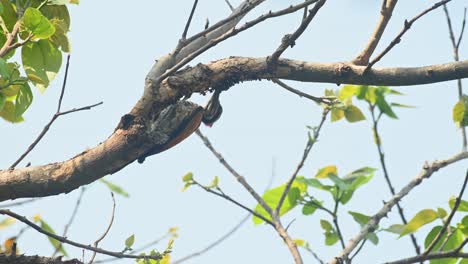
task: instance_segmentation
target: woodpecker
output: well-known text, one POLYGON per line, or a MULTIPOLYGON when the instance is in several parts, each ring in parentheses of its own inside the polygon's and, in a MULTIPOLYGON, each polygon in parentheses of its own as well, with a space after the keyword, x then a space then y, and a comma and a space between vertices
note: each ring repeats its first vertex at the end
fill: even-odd
POLYGON ((213 95, 205 107, 205 110, 202 118, 202 122, 206 125, 210 127, 219 119, 223 111, 219 98, 222 90, 220 89, 216 89, 213 95))

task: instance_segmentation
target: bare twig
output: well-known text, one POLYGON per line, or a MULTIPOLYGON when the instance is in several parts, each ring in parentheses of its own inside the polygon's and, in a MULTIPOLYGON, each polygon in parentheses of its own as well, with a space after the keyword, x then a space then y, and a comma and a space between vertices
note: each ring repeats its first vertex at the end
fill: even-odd
MULTIPOLYGON (((309 12, 309 14, 302 20, 300 25, 293 34, 288 34, 283 37, 280 45, 268 59, 270 63, 276 63, 280 57, 288 47, 293 47, 298 38, 300 37, 310 24, 320 9, 325 4, 326 0, 319 0, 309 12)), ((306 5, 304 8, 308 6, 306 5)))
MULTIPOLYGON (((65 226, 62 235, 63 237, 67 237, 68 231, 68 230, 72 224, 77 214, 79 206, 80 206, 81 202, 82 199, 86 190, 86 187, 82 187, 81 190, 81 191, 75 203, 75 205, 72 213, 69 220, 65 226)), ((62 246, 60 243, 56 248, 52 256, 53 257, 57 256, 56 255, 60 250, 60 249, 62 246)))
MULTIPOLYGON (((378 117, 376 117, 375 112, 375 106, 369 103, 369 106, 371 114, 373 125, 373 130, 375 137, 375 141, 377 148, 380 162, 383 172, 385 180, 390 191, 392 196, 396 195, 395 189, 390 178, 387 167, 386 163, 385 156, 382 146, 382 142, 378 128, 379 122, 381 115, 378 117)), ((398 201, 396 205, 397 206, 398 212, 402 221, 405 225, 408 223, 402 207, 398 201)), ((421 253, 419 245, 414 234, 410 234, 410 238, 415 249, 417 256, 421 253)))
MULTIPOLYGON (((219 238, 201 250, 191 253, 186 256, 174 261, 173 264, 179 264, 195 257, 197 257, 207 252, 220 244, 231 236, 251 217, 252 213, 251 214, 249 210, 249 213, 230 230, 219 238)), ((267 190, 270 188, 274 178, 275 178, 275 159, 273 159, 272 166, 272 172, 266 187, 265 190, 267 190)), ((263 220, 265 221, 265 219, 261 219, 263 220)), ((266 221, 268 223, 269 219, 268 221, 266 221)))
MULTIPOLYGON (((453 29, 451 20, 449 12, 445 4, 443 7, 447 22, 448 26, 449 33, 449 37, 451 41, 453 49, 454 57, 454 61, 459 61, 459 46, 461 42, 463 35, 466 22, 466 9, 465 7, 461 31, 457 42, 455 39, 455 35, 453 29)), ((467 141, 466 130, 464 126, 461 126, 462 140, 462 144, 463 150, 467 150, 467 141)), ((460 101, 463 97, 463 90, 462 83, 461 79, 458 79, 457 81, 458 91, 458 95, 460 101)))
POLYGON ((274 226, 273 222, 251 209, 235 200, 231 197, 223 192, 217 192, 210 188, 208 188, 195 181, 194 182, 195 184, 201 188, 208 192, 224 199, 240 207, 248 212, 253 215, 261 219, 271 226, 274 226))
POLYGON ((104 102, 101 102, 91 105, 79 108, 75 108, 64 112, 60 112, 60 110, 68 76, 68 69, 69 65, 70 55, 67 57, 67 61, 64 79, 60 96, 58 104, 57 111, 46 125, 38 136, 27 149, 8 169, 12 170, 29 154, 42 139, 48 131, 57 118, 63 115, 67 115, 68 114, 85 110, 89 110, 97 106, 102 104, 104 102))
POLYGON ((468 158, 468 152, 461 152, 447 159, 439 161, 435 161, 430 164, 426 163, 418 175, 406 185, 383 206, 376 214, 372 216, 368 223, 362 228, 359 234, 349 241, 345 249, 340 254, 330 261, 330 264, 337 264, 348 258, 349 255, 369 233, 373 231, 379 223, 381 219, 385 217, 397 203, 399 201, 407 195, 418 185, 425 179, 429 178, 434 173, 440 169, 457 162, 468 158))
POLYGON ((317 128, 314 129, 312 138, 308 138, 306 146, 303 152, 303 155, 295 170, 289 179, 283 192, 281 196, 277 206, 272 217, 277 218, 279 217, 279 213, 283 204, 296 177, 298 173, 303 166, 312 148, 317 141, 318 137, 319 137, 320 131, 327 117, 329 112, 329 108, 324 108, 321 120, 317 128))
POLYGON ((197 8, 198 0, 195 0, 192 7, 191 12, 185 26, 181 39, 181 41, 185 41, 192 19, 196 9, 197 8))
POLYGON ((366 65, 369 61, 369 60, 376 48, 391 18, 394 8, 396 5, 398 0, 383 0, 380 12, 381 15, 373 33, 372 34, 366 46, 356 58, 351 62, 357 65, 366 65))
POLYGON ((364 73, 365 73, 371 69, 373 65, 379 61, 396 45, 401 41, 401 37, 409 30, 413 23, 417 21, 417 20, 425 15, 430 12, 447 3, 451 1, 452 0, 444 0, 434 4, 434 5, 427 9, 422 12, 410 20, 405 20, 403 29, 400 32, 383 51, 374 58, 366 67, 364 73))
POLYGON ((290 86, 278 79, 274 78, 270 80, 277 84, 281 87, 291 92, 300 96, 300 97, 304 97, 313 101, 320 104, 322 103, 328 105, 332 105, 336 100, 336 98, 324 97, 316 97, 305 93, 290 86))
MULTIPOLYGON (((113 202, 111 218, 109 223, 106 229, 102 235, 94 242, 94 247, 97 247, 100 242, 106 237, 111 228, 113 224, 115 214, 115 210, 116 204, 114 195, 111 191, 112 202, 113 202)), ((92 256, 89 262, 89 264, 92 264, 94 260, 97 253, 98 252, 94 251, 92 256)))
POLYGON ((153 83, 159 83, 166 78, 173 74, 198 56, 223 41, 240 33, 268 19, 277 17, 292 13, 297 11, 320 0, 306 0, 308 1, 274 12, 269 12, 255 19, 245 23, 245 24, 238 28, 233 28, 229 31, 222 35, 216 38, 211 40, 201 47, 183 57, 181 60, 163 74, 160 75, 153 83))
POLYGON ((226 3, 229 7, 232 12, 234 12, 235 9, 234 8, 230 2, 228 1, 230 0, 225 0, 226 3))
POLYGON ((33 199, 22 200, 24 201, 15 202, 4 204, 0 204, 0 209, 3 208, 9 208, 19 206, 26 204, 27 204, 40 200, 40 198, 31 198, 33 199))
POLYGON ((9 210, 0 210, 0 215, 6 215, 10 216, 27 225, 39 232, 62 243, 68 244, 76 247, 106 255, 112 256, 118 258, 141 259, 151 259, 158 260, 162 259, 162 255, 158 254, 151 256, 144 256, 125 254, 118 252, 110 251, 96 247, 94 247, 73 241, 61 236, 52 233, 42 228, 34 223, 30 221, 25 217, 17 214, 9 210))
POLYGON ((445 221, 444 224, 441 229, 438 233, 437 235, 431 243, 422 254, 423 255, 427 255, 433 250, 435 246, 440 240, 444 234, 447 229, 448 226, 450 226, 452 220, 457 210, 460 205, 462 197, 467 185, 468 181, 468 170, 467 170, 463 185, 457 198, 456 199, 454 206, 451 211, 451 212, 448 217, 445 221))
POLYGON ((244 177, 239 174, 225 159, 219 152, 217 152, 208 138, 202 134, 199 128, 195 133, 198 135, 205 145, 215 156, 219 161, 236 179, 250 194, 257 202, 257 203, 261 205, 271 216, 273 212, 270 206, 268 206, 261 196, 248 184, 244 177))
POLYGON ((312 255, 316 260, 318 262, 321 264, 325 264, 325 263, 313 250, 308 247, 306 248, 302 248, 304 249, 312 255))

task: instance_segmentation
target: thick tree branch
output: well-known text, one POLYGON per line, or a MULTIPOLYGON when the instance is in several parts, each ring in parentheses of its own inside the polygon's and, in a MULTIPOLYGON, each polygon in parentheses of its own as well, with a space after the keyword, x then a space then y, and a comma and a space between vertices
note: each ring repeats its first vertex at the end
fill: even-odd
POLYGON ((13 263, 18 264, 83 264, 82 262, 76 259, 68 260, 62 260, 62 257, 51 258, 47 257, 35 256, 27 256, 23 255, 17 256, 10 255, 12 256, 7 256, 3 254, 0 254, 0 264, 9 264, 13 263))

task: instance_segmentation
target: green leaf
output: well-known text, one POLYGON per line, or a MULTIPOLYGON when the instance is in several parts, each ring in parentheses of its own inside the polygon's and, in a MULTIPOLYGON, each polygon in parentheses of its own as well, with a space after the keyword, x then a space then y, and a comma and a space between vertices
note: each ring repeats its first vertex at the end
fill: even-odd
POLYGON ((9 101, 6 101, 4 104, 2 111, 0 113, 0 117, 1 117, 7 121, 12 123, 16 123, 23 122, 24 120, 22 116, 16 116, 16 108, 13 102, 9 101))
POLYGON ((183 182, 189 182, 193 181, 193 174, 194 173, 190 172, 188 173, 185 175, 184 175, 182 179, 183 179, 183 182))
POLYGON ((14 26, 17 21, 17 15, 12 4, 7 0, 0 0, 0 4, 1 3, 3 7, 3 11, 1 15, 1 17, 3 20, 7 28, 10 32, 12 31, 14 26))
POLYGON ((468 215, 464 216, 462 220, 459 225, 461 226, 459 227, 461 231, 462 231, 466 238, 467 236, 468 238, 468 215))
MULTIPOLYGON (((67 252, 65 250, 62 243, 55 239, 48 236, 48 240, 49 240, 53 247, 65 256, 68 256, 67 252)), ((43 220, 42 219, 39 221, 42 229, 49 232, 49 233, 56 234, 54 230, 43 220)))
POLYGON ((405 227, 405 225, 401 224, 395 224, 385 229, 382 230, 385 231, 396 234, 400 235, 403 231, 405 227))
POLYGON ((463 122, 461 121, 463 120, 465 113, 465 102, 462 98, 461 100, 457 102, 453 108, 453 121, 457 123, 463 122))
POLYGON ((10 72, 8 68, 6 60, 4 58, 0 58, 0 78, 4 80, 9 80, 10 78, 10 72))
POLYGON ((441 208, 437 208, 438 217, 442 219, 444 219, 447 215, 447 211, 445 209, 441 208))
POLYGON ((339 92, 338 99, 343 102, 347 100, 352 98, 353 96, 358 94, 359 90, 358 86, 352 85, 344 85, 339 92))
POLYGON ((339 239, 339 237, 337 233, 334 229, 330 222, 326 221, 328 220, 321 219, 320 222, 320 224, 322 228, 325 232, 324 234, 325 236, 325 244, 328 246, 334 245, 339 239))
POLYGON ((20 88, 19 93, 17 94, 15 106, 15 113, 16 117, 21 117, 26 110, 28 109, 31 104, 33 99, 33 95, 30 87, 28 83, 24 83, 20 88))
POLYGON ((415 215, 408 223, 405 227, 400 235, 400 237, 412 233, 416 231, 421 227, 432 222, 438 218, 438 213, 435 211, 431 209, 424 209, 426 210, 422 210, 415 215))
POLYGON ((318 171, 315 176, 315 178, 320 179, 328 178, 329 174, 338 175, 337 168, 335 165, 330 165, 325 167, 324 167, 318 170, 318 171))
POLYGON ((125 241, 125 245, 126 249, 131 249, 135 241, 135 236, 133 233, 132 235, 128 237, 125 241))
MULTIPOLYGON (((302 193, 306 191, 306 186, 298 181, 294 181, 286 197, 279 213, 280 217, 281 216, 293 209, 297 205, 302 193)), ((276 208, 283 193, 286 187, 285 184, 278 187, 269 190, 264 193, 262 197, 266 204, 272 208, 276 208)), ((267 219, 271 220, 271 217, 264 209, 260 204, 257 204, 254 211, 261 215, 267 219)), ((263 220, 253 215, 253 221, 256 225, 260 224, 264 222, 263 220)))
POLYGON ((381 112, 392 118, 396 119, 398 118, 394 112, 393 111, 391 107, 387 102, 383 94, 379 92, 377 92, 376 95, 376 104, 381 112))
POLYGON ((378 245, 379 241, 379 239, 376 233, 372 232, 370 234, 369 232, 366 236, 366 239, 370 241, 375 245, 378 245))
POLYGON ((100 183, 101 182, 107 186, 113 193, 120 195, 127 198, 129 197, 129 194, 123 189, 119 186, 111 182, 104 179, 100 179, 100 183))
POLYGON ((337 243, 339 239, 339 237, 337 233, 335 232, 331 232, 329 233, 325 233, 325 245, 330 246, 331 246, 337 243))
MULTIPOLYGON (((458 206, 457 211, 464 212, 468 212, 468 201, 462 200, 460 202, 459 208, 458 206)), ((450 210, 451 209, 453 209, 455 205, 457 197, 452 196, 449 201, 450 210)))
POLYGON ((333 227, 331 223, 326 220, 322 219, 320 220, 320 224, 323 230, 328 231, 334 230, 333 229, 333 227))
POLYGON ((395 107, 404 108, 416 108, 416 106, 409 105, 397 103, 391 103, 391 106, 395 107))
POLYGON ((355 221, 362 227, 365 225, 370 221, 371 217, 357 212, 349 211, 348 213, 352 216, 355 221))
MULTIPOLYGON (((447 251, 452 250, 456 248, 463 242, 464 238, 463 233, 459 230, 455 229, 455 227, 451 227, 454 231, 452 235, 448 239, 441 251, 447 251)), ((425 239, 424 244, 426 250, 434 240, 443 227, 441 226, 435 226, 428 234, 425 239)), ((453 264, 457 263, 457 259, 452 258, 450 259, 446 258, 446 259, 433 260, 429 262, 432 264, 453 264)), ((446 240, 447 234, 446 231, 433 248, 431 252, 438 250, 442 244, 446 240)))
POLYGON ((333 109, 332 107, 331 114, 331 121, 334 122, 338 121, 345 117, 345 114, 343 110, 335 107, 333 109))
POLYGON ((331 174, 331 172, 328 176, 331 181, 333 181, 333 182, 339 189, 343 191, 343 190, 347 190, 349 189, 349 185, 343 180, 334 174, 331 174))
POLYGON ((67 53, 71 51, 71 45, 69 40, 67 36, 68 28, 68 27, 63 20, 55 19, 56 18, 52 19, 51 18, 51 22, 55 28, 55 32, 53 36, 52 35, 50 39, 55 46, 60 48, 63 52, 67 52, 67 53))
POLYGON ((317 209, 318 208, 322 205, 322 202, 319 201, 314 198, 312 198, 312 201, 308 202, 304 205, 302 209, 302 213, 305 215, 310 215, 314 213, 317 209))
POLYGON ((1 92, 0 94, 0 113, 1 113, 6 102, 6 98, 1 92))
POLYGON ((23 21, 24 28, 32 33, 34 39, 46 39, 52 36, 55 32, 55 28, 50 22, 39 10, 35 8, 30 7, 24 12, 23 21))
POLYGON ((211 183, 209 183, 211 184, 205 187, 207 188, 218 188, 219 178, 218 176, 215 176, 211 183))
POLYGON ((62 64, 62 54, 49 40, 40 40, 37 42, 27 42, 22 48, 22 60, 24 69, 28 77, 40 91, 42 94, 56 76, 62 64))
POLYGON ((365 116, 363 114, 360 109, 353 105, 348 105, 344 110, 344 114, 347 121, 352 123, 357 122, 364 120, 365 120, 365 116))

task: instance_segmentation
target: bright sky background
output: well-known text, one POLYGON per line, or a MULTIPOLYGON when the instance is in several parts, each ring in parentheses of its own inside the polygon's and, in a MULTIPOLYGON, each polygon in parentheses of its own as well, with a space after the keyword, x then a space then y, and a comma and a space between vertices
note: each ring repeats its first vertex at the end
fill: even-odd
MULTIPOLYGON (((142 94, 144 78, 155 59, 170 52, 178 42, 193 1, 157 1, 145 0, 125 2, 107 0, 93 1, 82 0, 80 5, 71 7, 72 23, 72 55, 69 79, 64 101, 64 108, 73 108, 104 101, 104 105, 91 111, 66 116, 57 121, 47 135, 26 160, 34 166, 67 159, 107 138, 113 131, 122 115, 128 112, 142 94)), ((176 147, 159 155, 148 158, 144 164, 134 163, 107 179, 121 186, 132 196, 128 199, 118 196, 115 221, 110 233, 100 246, 106 249, 120 251, 126 238, 133 233, 136 237, 135 248, 163 235, 169 227, 179 227, 180 236, 174 244, 173 260, 203 248, 237 224, 246 212, 198 188, 181 193, 183 175, 192 170, 197 180, 208 184, 215 175, 220 176, 220 184, 225 192, 253 208, 255 203, 248 194, 208 151, 195 135, 176 147)), ((306 139, 306 125, 317 126, 322 110, 312 102, 298 97, 267 81, 239 84, 222 94, 223 115, 213 128, 201 127, 225 158, 261 193, 274 173, 273 187, 284 183, 299 162, 306 139)), ((383 143, 390 173, 397 190, 417 174, 426 160, 444 159, 461 150, 461 136, 451 119, 451 110, 457 99, 456 82, 447 82, 438 84, 396 88, 407 95, 394 99, 401 103, 416 105, 417 109, 397 109, 398 120, 384 119, 381 127, 383 143)), ((350 210, 370 215, 377 211, 390 196, 384 181, 371 131, 370 120, 354 124, 326 122, 319 140, 300 175, 312 177, 320 167, 337 164, 341 176, 364 165, 379 169, 371 182, 356 193, 352 201, 340 210, 342 230, 347 241, 359 231, 359 227, 346 213, 350 210)), ((294 48, 285 53, 284 57, 319 62, 349 61, 362 49, 377 21, 381 1, 359 0, 328 1, 294 48)), ((451 62, 453 57, 443 10, 438 9, 417 22, 398 45, 376 66, 417 66, 451 62)), ((293 263, 290 253, 274 230, 267 226, 255 226, 249 220, 238 232, 218 247, 186 263, 293 263)), ((33 104, 25 116, 26 122, 16 125, 0 122, 3 137, 0 167, 6 168, 25 150, 54 113, 62 80, 63 72, 43 96, 36 92, 33 104)), ((267 56, 278 46, 283 35, 294 30, 302 13, 268 21, 212 49, 192 63, 206 62, 230 56, 267 56)), ((423 208, 447 207, 447 199, 458 192, 468 163, 463 161, 437 173, 402 201, 408 219, 423 208)), ((68 237, 73 240, 92 244, 104 231, 109 221, 112 204, 108 189, 99 182, 89 186, 68 237)), ((289 230, 293 238, 306 239, 323 260, 328 260, 340 251, 339 243, 326 248, 319 220, 328 217, 320 212, 306 218, 297 210, 287 215, 282 222, 286 224, 295 219, 289 230)), ((13 210, 30 217, 38 213, 60 234, 69 218, 79 191, 51 197, 13 210)), ((398 239, 394 235, 381 233, 379 247, 367 244, 355 263, 377 263, 415 254, 409 238, 398 239)), ((400 30, 404 22, 436 1, 400 1, 377 51, 381 51, 400 30)), ((223 0, 211 1, 201 0, 191 27, 191 33, 201 30, 207 17, 213 23, 229 14, 229 10, 223 0)), ((29 255, 49 255, 54 251, 44 236, 30 230, 19 241, 20 251, 29 255)), ((464 6, 468 6, 468 0, 454 0, 449 5, 456 32, 459 32, 464 6)), ((288 83, 315 96, 322 96, 324 88, 338 88, 333 84, 288 83)), ((290 1, 269 0, 244 20, 254 18, 270 9, 276 10, 294 2, 290 1)), ((380 226, 401 223, 394 210, 380 226)), ((19 224, 12 229, 0 233, 2 241, 17 232, 23 226, 19 224)), ((468 58, 468 35, 459 52, 462 59, 468 58)), ((81 258, 81 250, 65 246, 71 256, 81 258)), ((305 263, 316 263, 310 254, 302 251, 305 263)), ((321 192, 316 194, 330 206, 329 198, 321 192)), ((425 228, 418 235, 419 244, 429 229, 425 228)), ((194 99, 202 104, 208 99, 196 95, 194 99)), ((370 119, 364 104, 358 104, 370 119)), ((130 259, 113 263, 131 263, 130 259)), ((165 249, 165 242, 156 248, 165 249)))

